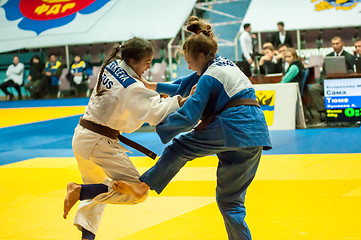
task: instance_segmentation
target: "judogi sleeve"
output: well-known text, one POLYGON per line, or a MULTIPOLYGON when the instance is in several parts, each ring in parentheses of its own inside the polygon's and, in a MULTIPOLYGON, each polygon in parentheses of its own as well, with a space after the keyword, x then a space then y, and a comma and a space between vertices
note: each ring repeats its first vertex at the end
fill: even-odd
MULTIPOLYGON (((163 121, 170 114, 178 110, 180 106, 178 102, 181 97, 177 95, 171 98, 164 99, 160 97, 158 93, 152 90, 146 89, 142 83, 138 82, 133 84, 126 89, 127 96, 124 103, 127 107, 129 111, 127 112, 131 113, 130 118, 134 118, 134 121, 140 121, 147 122, 152 125, 156 125, 163 121)), ((133 119, 129 119, 130 121, 133 119)))
POLYGON ((199 77, 196 72, 193 73, 187 76, 179 78, 175 81, 172 83, 157 83, 157 87, 156 91, 159 93, 164 94, 171 96, 180 95, 183 97, 187 97, 189 94, 192 88, 198 81, 199 77))
POLYGON ((156 127, 156 130, 160 138, 163 143, 167 143, 177 135, 182 132, 190 131, 198 122, 205 108, 211 93, 212 89, 215 85, 215 79, 209 76, 205 75, 200 78, 196 89, 194 94, 186 101, 182 108, 181 108, 176 112, 172 114, 161 124, 156 127))

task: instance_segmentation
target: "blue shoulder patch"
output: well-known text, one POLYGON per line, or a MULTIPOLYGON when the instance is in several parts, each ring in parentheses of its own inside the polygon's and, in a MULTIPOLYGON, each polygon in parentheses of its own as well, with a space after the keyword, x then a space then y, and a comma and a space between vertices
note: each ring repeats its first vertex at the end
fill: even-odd
POLYGON ((113 62, 108 65, 107 65, 105 69, 113 76, 114 76, 123 87, 126 88, 132 84, 137 82, 136 81, 133 77, 132 77, 123 69, 118 65, 116 61, 113 61, 113 62))
POLYGON ((213 61, 215 61, 215 65, 220 66, 235 66, 235 64, 233 62, 226 58, 222 57, 218 57, 213 61))

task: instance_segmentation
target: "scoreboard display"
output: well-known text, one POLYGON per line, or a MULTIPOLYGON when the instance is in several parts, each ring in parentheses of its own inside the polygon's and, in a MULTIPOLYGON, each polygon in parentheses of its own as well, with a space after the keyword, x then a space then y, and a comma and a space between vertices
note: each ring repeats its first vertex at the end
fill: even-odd
POLYGON ((327 121, 330 122, 352 122, 361 121, 361 78, 347 78, 343 79, 324 79, 324 89, 325 105, 327 121))

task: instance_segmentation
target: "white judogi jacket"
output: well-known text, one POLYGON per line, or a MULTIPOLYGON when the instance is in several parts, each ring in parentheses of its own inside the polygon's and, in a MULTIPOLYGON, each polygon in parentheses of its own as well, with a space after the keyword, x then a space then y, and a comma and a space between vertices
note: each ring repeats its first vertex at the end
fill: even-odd
MULTIPOLYGON (((96 86, 95 86, 88 105, 85 110, 84 118, 94 122, 120 131, 120 135, 123 132, 130 133, 135 131, 141 127, 146 122, 152 125, 156 125, 160 123, 170 114, 178 110, 179 106, 178 100, 180 96, 165 99, 160 97, 158 93, 152 90, 146 89, 143 83, 135 78, 139 77, 124 61, 116 60, 107 66, 104 71, 102 79, 102 85, 101 89, 106 89, 105 93, 101 96, 96 96, 96 86)), ((86 146, 82 145, 81 147, 73 150, 88 160, 91 149, 101 135, 94 133, 93 136, 86 135, 83 140, 87 142, 86 146)))
MULTIPOLYGON (((123 132, 131 133, 141 127, 144 122, 156 125, 160 123, 171 113, 175 112, 179 109, 178 96, 166 99, 161 98, 157 92, 145 88, 144 84, 136 79, 138 76, 124 61, 116 60, 107 66, 102 76, 101 89, 107 90, 100 96, 96 96, 96 86, 94 89, 83 118, 114 129, 119 130, 120 134, 123 132)), ((101 183, 106 184, 109 188, 109 192, 100 194, 92 200, 84 200, 80 202, 78 211, 75 218, 74 223, 80 230, 84 228, 96 235, 106 203, 115 204, 135 204, 144 201, 145 198, 139 199, 130 194, 121 194, 113 190, 111 186, 113 181, 121 180, 134 183, 139 183, 139 173, 126 154, 125 155, 126 148, 119 144, 118 139, 111 139, 77 125, 72 142, 74 154, 78 162, 78 166, 85 184, 94 183, 101 183)))
POLYGON ((19 62, 16 66, 13 64, 10 65, 7 70, 6 73, 7 79, 6 77, 5 81, 12 80, 17 84, 20 85, 22 85, 23 81, 24 65, 24 64, 19 62))

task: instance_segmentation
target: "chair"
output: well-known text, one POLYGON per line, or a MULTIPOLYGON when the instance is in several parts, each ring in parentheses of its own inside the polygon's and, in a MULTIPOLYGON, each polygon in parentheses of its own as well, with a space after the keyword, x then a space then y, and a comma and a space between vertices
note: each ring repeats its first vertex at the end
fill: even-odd
POLYGON ((165 77, 165 73, 167 66, 167 64, 163 62, 161 63, 155 63, 152 68, 151 71, 151 80, 154 82, 164 82, 165 77))
POLYGON ((59 79, 59 85, 57 97, 59 98, 63 98, 64 96, 64 92, 69 91, 69 92, 73 90, 74 92, 75 90, 75 94, 77 97, 77 90, 76 88, 71 86, 69 81, 66 76, 69 72, 70 71, 66 68, 65 67, 62 71, 62 73, 59 79))
POLYGON ((307 80, 309 74, 309 70, 307 67, 304 71, 304 72, 300 88, 300 92, 301 96, 303 96, 304 90, 307 80))
POLYGON ((308 63, 308 67, 314 67, 315 71, 315 79, 320 78, 320 69, 323 65, 324 57, 320 55, 311 55, 309 58, 308 63))
POLYGON ((150 69, 148 69, 143 73, 142 77, 149 81, 151 78, 151 73, 150 69))
POLYGON ((89 97, 97 82, 98 76, 101 69, 101 67, 94 66, 92 70, 92 72, 93 74, 89 76, 88 83, 87 97, 89 97))
MULTIPOLYGON (((307 82, 307 81, 309 74, 309 70, 307 67, 304 71, 304 73, 301 84, 300 88, 300 92, 302 100, 302 102, 306 102, 304 100, 304 95, 305 89, 307 82)), ((308 104, 304 104, 306 107, 312 118, 313 118, 313 115, 310 108, 308 104)))

